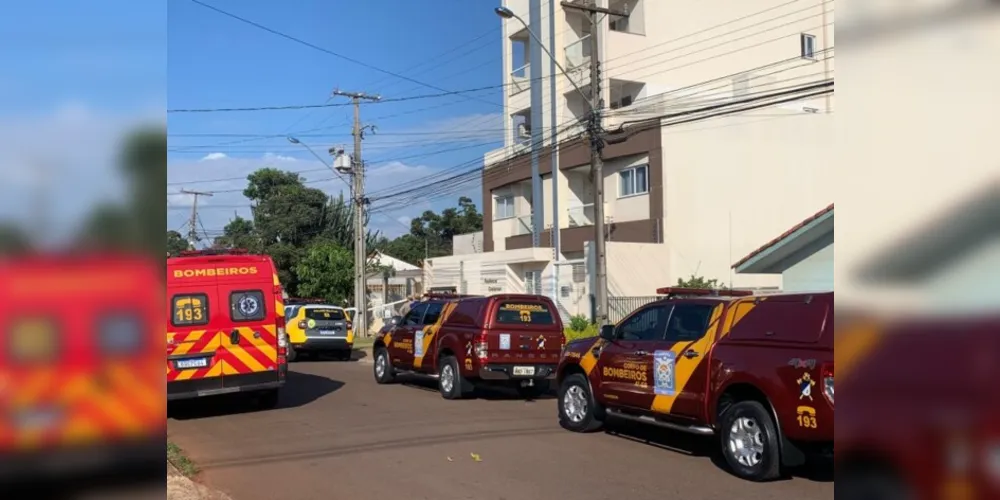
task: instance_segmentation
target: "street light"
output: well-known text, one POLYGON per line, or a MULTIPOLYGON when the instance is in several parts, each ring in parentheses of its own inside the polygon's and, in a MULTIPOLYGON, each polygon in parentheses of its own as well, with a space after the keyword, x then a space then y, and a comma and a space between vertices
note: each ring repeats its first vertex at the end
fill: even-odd
MULTIPOLYGON (((287 139, 290 143, 303 146, 306 149, 318 160, 333 171, 333 173, 345 183, 350 188, 353 186, 341 175, 340 168, 336 168, 328 163, 308 145, 302 142, 297 138, 292 136, 288 136, 287 139)), ((346 174, 350 172, 342 172, 346 174)))

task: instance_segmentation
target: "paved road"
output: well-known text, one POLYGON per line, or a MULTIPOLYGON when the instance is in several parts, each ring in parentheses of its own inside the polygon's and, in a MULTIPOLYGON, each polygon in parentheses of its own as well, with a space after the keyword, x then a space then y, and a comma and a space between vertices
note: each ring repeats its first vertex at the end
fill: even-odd
POLYGON ((310 361, 293 364, 288 387, 279 409, 258 413, 234 400, 219 401, 206 408, 191 406, 172 408, 168 434, 203 470, 200 480, 231 495, 235 500, 395 498, 444 500, 461 499, 492 499, 523 500, 565 498, 584 500, 626 497, 630 500, 677 498, 689 500, 793 498, 797 500, 833 499, 835 485, 816 471, 778 483, 756 484, 736 479, 719 468, 711 456, 711 444, 703 439, 631 425, 616 425, 613 432, 582 435, 563 430, 557 423, 555 399, 526 402, 503 393, 487 393, 477 400, 444 401, 430 383, 380 386, 374 383, 370 364, 360 362, 310 361))

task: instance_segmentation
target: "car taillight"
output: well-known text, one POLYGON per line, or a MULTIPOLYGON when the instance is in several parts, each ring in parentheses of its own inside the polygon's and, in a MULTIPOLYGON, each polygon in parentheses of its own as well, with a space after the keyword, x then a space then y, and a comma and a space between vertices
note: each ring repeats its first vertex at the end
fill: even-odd
POLYGON ((822 376, 823 392, 826 397, 833 406, 834 402, 834 364, 823 364, 821 372, 822 376))
POLYGON ((488 343, 487 339, 487 335, 484 333, 480 333, 477 338, 475 346, 475 352, 481 363, 485 363, 487 360, 488 343))

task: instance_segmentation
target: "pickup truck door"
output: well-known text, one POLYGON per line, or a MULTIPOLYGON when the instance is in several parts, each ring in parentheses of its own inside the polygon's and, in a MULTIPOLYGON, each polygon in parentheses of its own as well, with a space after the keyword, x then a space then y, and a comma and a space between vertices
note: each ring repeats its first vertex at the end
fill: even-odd
POLYGON ((445 302, 429 302, 420 325, 415 332, 414 339, 413 369, 417 371, 426 372, 434 372, 436 355, 435 348, 436 342, 435 335, 440 327, 439 322, 445 307, 445 302))
POLYGON ((705 404, 710 388, 708 359, 725 305, 714 300, 675 303, 666 328, 665 338, 656 344, 653 356, 653 396, 652 409, 658 413, 699 421, 704 420, 705 404))
POLYGON ((612 405, 627 407, 648 411, 653 400, 653 354, 657 346, 661 344, 672 305, 663 303, 656 303, 640 308, 627 317, 615 328, 615 340, 609 343, 601 352, 599 363, 600 392, 601 399, 612 405))
POLYGON ((395 368, 406 370, 411 370, 413 367, 414 355, 414 340, 416 332, 422 327, 423 318, 428 306, 428 303, 422 303, 413 307, 404 317, 400 324, 393 329, 391 337, 390 356, 395 368))

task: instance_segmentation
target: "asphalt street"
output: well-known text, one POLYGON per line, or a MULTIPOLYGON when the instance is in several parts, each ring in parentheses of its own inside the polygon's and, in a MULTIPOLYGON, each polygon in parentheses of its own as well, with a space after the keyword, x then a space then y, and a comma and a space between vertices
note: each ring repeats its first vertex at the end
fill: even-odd
POLYGON ((487 391, 474 400, 446 401, 439 396, 433 383, 416 380, 383 387, 375 384, 369 360, 346 362, 322 360, 294 363, 279 409, 258 412, 240 399, 204 400, 170 407, 169 439, 181 447, 202 471, 197 479, 232 496, 234 500, 396 498, 440 500, 467 499, 646 499, 683 498, 689 500, 794 498, 798 500, 833 499, 832 471, 826 466, 799 471, 786 480, 761 485, 732 477, 715 457, 715 441, 626 423, 612 425, 609 431, 582 435, 563 430, 557 422, 555 398, 521 401, 512 393, 487 391))

